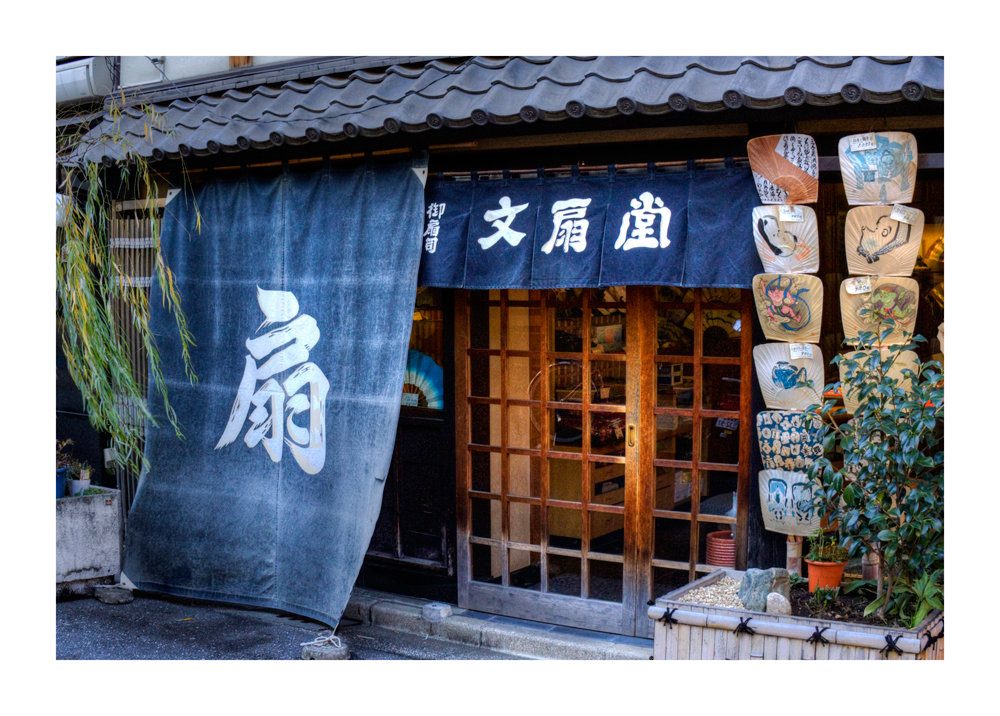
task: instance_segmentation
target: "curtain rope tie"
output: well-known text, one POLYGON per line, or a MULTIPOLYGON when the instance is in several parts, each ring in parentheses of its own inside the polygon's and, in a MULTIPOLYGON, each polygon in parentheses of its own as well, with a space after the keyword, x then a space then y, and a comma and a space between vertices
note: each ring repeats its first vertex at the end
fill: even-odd
POLYGON ((313 646, 322 647, 331 645, 339 649, 343 646, 339 637, 332 633, 329 635, 321 636, 309 642, 300 643, 300 646, 313 646))
POLYGON ((740 622, 736 628, 735 628, 733 633, 738 634, 745 633, 751 635, 751 636, 755 634, 755 630, 748 625, 752 618, 749 617, 745 619, 740 618, 740 622))
POLYGON ((829 628, 823 627, 816 626, 814 632, 807 641, 807 643, 817 644, 819 643, 826 644, 830 641, 821 635, 829 628))
POLYGON ((903 653, 901 649, 897 645, 898 640, 903 636, 901 635, 894 638, 889 635, 885 635, 886 646, 880 649, 880 653, 886 656, 892 651, 901 656, 903 653))
POLYGON ((679 624, 678 620, 673 617, 673 614, 677 611, 677 607, 673 609, 665 609, 664 613, 658 621, 665 624, 671 629, 673 624, 679 624))

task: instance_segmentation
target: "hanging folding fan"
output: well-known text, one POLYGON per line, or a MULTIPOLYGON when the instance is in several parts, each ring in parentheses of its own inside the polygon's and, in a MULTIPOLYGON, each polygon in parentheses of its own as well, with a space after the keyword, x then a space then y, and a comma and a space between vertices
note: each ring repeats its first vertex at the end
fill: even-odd
POLYGON ((838 148, 840 167, 847 200, 850 205, 863 205, 908 203, 912 200, 916 174, 918 153, 916 140, 911 133, 888 131, 841 137, 838 148))
POLYGON ((762 461, 766 469, 805 471, 815 459, 823 456, 823 450, 819 435, 820 421, 816 416, 800 412, 788 411, 761 411, 757 417, 757 432, 762 461))
POLYGON ((884 346, 905 343, 913 335, 918 306, 918 283, 911 278, 867 276, 847 279, 841 283, 840 294, 841 312, 846 343, 858 344, 860 332, 878 334, 890 327, 886 322, 890 318, 895 324, 894 330, 881 340, 884 346))
POLYGON ((780 210, 778 206, 761 206, 753 209, 752 216, 754 237, 758 253, 765 271, 780 273, 816 273, 819 268, 819 253, 817 221, 815 211, 809 207, 796 207, 801 213, 802 221, 781 221, 780 210))
POLYGON ((760 502, 765 529, 788 535, 808 536, 815 533, 820 526, 821 517, 812 504, 814 484, 804 472, 780 470, 762 470, 758 476, 760 502))
POLYGON ((812 137, 802 134, 782 134, 755 138, 749 141, 747 149, 752 171, 759 196, 763 204, 801 204, 817 202, 818 194, 818 158, 816 144, 812 137))
POLYGON ((823 357, 820 347, 813 344, 767 343, 753 347, 754 361, 762 394, 768 408, 780 410, 803 410, 815 403, 821 403, 825 377, 823 357), (812 382, 812 388, 796 387, 801 382, 812 382))
POLYGON ((403 405, 434 409, 444 409, 443 370, 431 357, 413 349, 409 350, 403 389, 403 405), (416 399, 405 397, 416 393, 416 399))
POLYGON ((845 241, 848 270, 853 275, 911 276, 920 250, 924 224, 924 212, 914 209, 917 219, 911 224, 891 218, 893 206, 864 206, 851 209, 847 214, 845 226, 845 241))
MULTIPOLYGON (((858 366, 849 378, 844 360, 840 361, 839 368, 841 384, 841 390, 847 413, 852 415, 857 412, 860 401, 860 390, 867 376, 872 375, 872 369, 862 353, 872 356, 874 351, 856 352, 845 353, 843 357, 846 361, 853 359, 858 361, 858 366)), ((909 370, 916 373, 919 360, 917 354, 911 351, 899 351, 892 353, 887 347, 880 350, 879 366, 892 359, 892 363, 886 372, 887 376, 898 381, 897 388, 908 392, 911 388, 912 380, 908 377, 904 377, 903 370, 909 370)), ((891 410, 892 406, 890 401, 886 407, 891 410)))
POLYGON ((823 284, 817 277, 805 274, 787 274, 765 273, 754 276, 752 288, 758 315, 765 337, 771 340, 787 342, 817 343, 820 337, 823 299, 823 284))

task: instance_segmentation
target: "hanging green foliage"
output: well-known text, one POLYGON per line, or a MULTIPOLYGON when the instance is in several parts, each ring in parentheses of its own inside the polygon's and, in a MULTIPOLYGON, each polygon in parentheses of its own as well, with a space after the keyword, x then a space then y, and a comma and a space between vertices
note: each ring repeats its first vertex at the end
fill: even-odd
MULTIPOLYGON (((142 203, 136 215, 148 221, 154 252, 154 273, 166 310, 173 315, 182 347, 184 367, 188 380, 197 382, 189 351, 194 345, 172 272, 164 260, 160 244, 161 221, 156 202, 160 195, 155 174, 128 138, 118 131, 121 105, 116 100, 108 110, 110 130, 85 132, 59 138, 56 157, 62 169, 61 193, 70 197, 63 205, 56 249, 57 325, 69 373, 82 394, 84 406, 94 429, 111 434, 118 464, 132 471, 150 467, 143 454, 144 420, 159 425, 147 401, 147 386, 137 383, 123 326, 116 324, 116 316, 130 316, 132 327, 144 347, 153 389, 162 401, 163 412, 179 439, 184 436, 170 402, 155 339, 149 328, 148 288, 134 284, 114 259, 109 240, 113 196, 107 187, 114 180, 142 203), (97 143, 112 143, 123 157, 110 167, 80 159, 87 147, 97 143), (115 312, 116 302, 123 302, 127 310, 115 312)), ((144 107, 146 139, 161 119, 150 107, 144 107)))

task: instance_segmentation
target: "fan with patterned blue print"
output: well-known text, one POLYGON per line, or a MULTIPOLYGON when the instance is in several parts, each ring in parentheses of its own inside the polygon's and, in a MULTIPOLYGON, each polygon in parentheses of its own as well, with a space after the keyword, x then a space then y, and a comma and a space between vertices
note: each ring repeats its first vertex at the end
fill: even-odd
POLYGON ((419 351, 410 349, 408 355, 403 390, 402 405, 407 406, 440 410, 444 408, 443 370, 431 357, 419 351))

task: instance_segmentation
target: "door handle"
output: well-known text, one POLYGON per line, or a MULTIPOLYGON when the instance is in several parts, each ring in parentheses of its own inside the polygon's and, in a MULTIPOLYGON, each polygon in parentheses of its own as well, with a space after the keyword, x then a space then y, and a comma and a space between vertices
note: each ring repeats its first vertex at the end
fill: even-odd
POLYGON ((627 426, 627 443, 629 447, 635 447, 635 424, 627 426))

